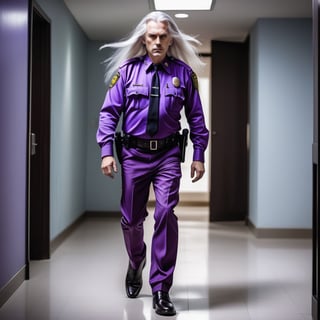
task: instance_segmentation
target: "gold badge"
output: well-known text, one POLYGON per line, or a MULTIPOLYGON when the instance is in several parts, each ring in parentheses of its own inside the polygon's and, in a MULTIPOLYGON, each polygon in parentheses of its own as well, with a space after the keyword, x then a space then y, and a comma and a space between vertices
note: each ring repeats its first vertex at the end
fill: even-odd
POLYGON ((112 88, 116 83, 120 77, 119 71, 116 75, 114 75, 109 85, 109 88, 112 88))
POLYGON ((197 76, 193 71, 192 73, 192 78, 193 84, 196 90, 198 90, 199 85, 198 84, 198 80, 197 76))
POLYGON ((180 79, 177 77, 173 77, 172 79, 172 83, 175 87, 179 87, 180 85, 180 79))

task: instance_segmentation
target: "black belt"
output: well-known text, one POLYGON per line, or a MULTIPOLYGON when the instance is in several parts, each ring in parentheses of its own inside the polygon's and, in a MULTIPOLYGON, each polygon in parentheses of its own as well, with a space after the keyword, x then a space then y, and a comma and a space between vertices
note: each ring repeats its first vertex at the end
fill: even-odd
POLYGON ((150 152, 151 153, 165 150, 175 146, 178 145, 179 139, 179 134, 175 134, 168 137, 161 139, 141 139, 137 137, 126 135, 124 136, 123 143, 126 148, 137 148, 141 149, 146 152, 150 152))

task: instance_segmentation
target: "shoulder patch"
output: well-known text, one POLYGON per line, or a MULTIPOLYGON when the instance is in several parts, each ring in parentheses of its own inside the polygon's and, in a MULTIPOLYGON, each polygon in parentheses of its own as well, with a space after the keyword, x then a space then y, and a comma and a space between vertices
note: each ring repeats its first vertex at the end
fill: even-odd
POLYGON ((193 85, 196 90, 198 90, 198 88, 199 88, 197 75, 193 72, 192 73, 192 79, 193 85))
POLYGON ((109 85, 109 88, 112 88, 116 83, 120 77, 120 73, 118 71, 117 74, 114 75, 109 85))

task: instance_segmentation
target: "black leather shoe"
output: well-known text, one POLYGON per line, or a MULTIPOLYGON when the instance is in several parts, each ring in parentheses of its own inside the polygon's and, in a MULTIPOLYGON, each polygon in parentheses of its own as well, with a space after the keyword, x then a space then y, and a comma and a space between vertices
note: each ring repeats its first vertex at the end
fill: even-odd
POLYGON ((154 307, 156 313, 163 316, 172 316, 176 314, 176 311, 174 306, 170 299, 169 294, 165 292, 161 291, 158 291, 153 294, 153 309, 154 307))
POLYGON ((128 267, 125 284, 126 284, 126 292, 128 297, 131 298, 136 298, 138 295, 142 287, 143 282, 142 279, 142 272, 144 267, 146 263, 146 258, 144 258, 140 264, 139 268, 136 270, 131 267, 130 262, 128 267))

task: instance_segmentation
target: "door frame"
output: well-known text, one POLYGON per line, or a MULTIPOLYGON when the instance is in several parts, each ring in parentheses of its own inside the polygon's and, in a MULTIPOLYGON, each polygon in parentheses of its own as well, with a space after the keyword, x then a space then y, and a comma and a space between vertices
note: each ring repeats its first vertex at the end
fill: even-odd
POLYGON ((28 131, 28 175, 27 220, 27 266, 32 259, 46 259, 50 258, 50 134, 51 92, 51 21, 42 9, 35 1, 31 1, 30 8, 30 16, 29 81, 29 108, 28 131), (42 25, 37 27, 37 39, 34 37, 36 17, 42 25), (35 125, 38 129, 36 141, 33 141, 32 135, 35 125), (37 156, 32 155, 32 147, 37 148, 37 156), (33 62, 36 53, 38 56, 37 61, 37 68, 33 62), (37 90, 33 90, 35 89, 36 74, 38 78, 37 90), (33 50, 36 45, 38 50, 33 50), (36 205, 38 210, 33 210, 36 205), (32 144, 38 142, 38 146, 32 144))
POLYGON ((313 235, 312 258, 312 316, 315 320, 319 318, 319 304, 320 282, 320 229, 319 224, 320 218, 318 198, 319 198, 319 180, 318 157, 318 140, 319 136, 318 125, 319 92, 319 41, 320 19, 319 21, 320 13, 320 4, 319 0, 313 0, 313 51, 314 73, 314 117, 312 155, 313 161, 312 165, 313 171, 312 187, 313 195, 312 193, 313 227, 313 235))

